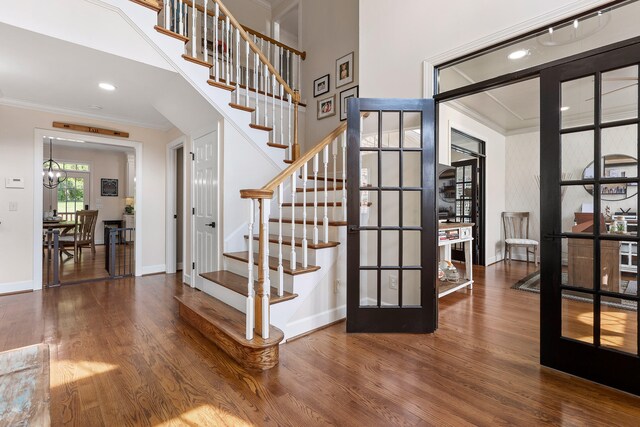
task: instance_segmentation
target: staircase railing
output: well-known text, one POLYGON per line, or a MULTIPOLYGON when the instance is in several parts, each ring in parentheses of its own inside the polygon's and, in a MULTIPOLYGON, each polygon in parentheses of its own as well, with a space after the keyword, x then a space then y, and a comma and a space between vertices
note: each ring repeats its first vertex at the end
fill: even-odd
POLYGON ((288 158, 295 161, 300 155, 298 136, 298 121, 300 98, 300 64, 307 54, 287 46, 240 24, 220 0, 163 0, 163 6, 159 14, 159 25, 169 32, 179 35, 186 43, 187 54, 183 55, 185 59, 209 67, 212 73, 208 84, 233 91, 232 107, 255 113, 253 127, 271 132, 271 143, 288 148, 288 158))
POLYGON ((285 190, 286 182, 290 183, 290 202, 286 205, 291 207, 290 236, 285 237, 290 240, 289 270, 295 271, 298 267, 297 262, 296 247, 301 247, 301 268, 308 268, 309 238, 314 246, 321 242, 329 244, 329 225, 344 225, 346 220, 347 195, 346 180, 347 173, 346 150, 346 137, 347 123, 345 122, 331 132, 319 143, 284 170, 262 188, 241 190, 241 197, 249 200, 249 247, 248 284, 246 338, 252 340, 254 331, 264 338, 268 338, 270 321, 269 305, 271 286, 269 275, 269 242, 274 241, 269 235, 269 222, 278 223, 277 245, 278 247, 277 292, 280 297, 284 292, 284 266, 287 261, 283 259, 283 246, 285 239, 283 235, 283 209, 286 197, 285 190), (253 244, 256 212, 258 216, 259 241, 258 254, 257 289, 254 294, 254 275, 253 244), (271 219, 271 205, 277 206, 277 219, 271 219), (301 220, 296 220, 296 210, 297 207, 302 207, 301 220), (312 218, 308 219, 307 207, 313 209, 312 218), (302 202, 297 202, 297 193, 302 193, 302 202), (310 191, 314 197, 308 203, 307 196, 310 191), (308 188, 309 178, 313 181, 313 188, 308 188), (329 222, 329 212, 331 208, 333 221, 329 222), (341 216, 342 221, 336 221, 337 216, 341 216), (318 187, 319 181, 323 183, 322 187, 318 187), (308 237, 308 228, 312 230, 308 237), (300 181, 302 188, 297 188, 300 181), (330 199, 329 192, 333 193, 330 199))

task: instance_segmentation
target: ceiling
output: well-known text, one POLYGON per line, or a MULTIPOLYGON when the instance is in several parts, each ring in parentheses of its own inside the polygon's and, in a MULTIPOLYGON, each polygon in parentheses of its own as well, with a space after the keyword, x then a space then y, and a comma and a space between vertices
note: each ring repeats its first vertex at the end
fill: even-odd
POLYGON ((156 129, 167 130, 175 126, 184 132, 204 126, 216 117, 216 111, 181 75, 171 70, 154 66, 8 25, 0 23, 0 40, 11 40, 11 43, 0 43, 0 104, 23 107, 156 129), (111 92, 98 88, 99 82, 109 82, 118 88, 111 92))
MULTIPOLYGON (((634 2, 623 8, 604 13, 580 24, 576 30, 573 25, 555 30, 552 34, 548 32, 451 67, 439 78, 449 87, 458 87, 547 62, 638 35, 637 19, 640 15, 640 2, 634 2), (518 60, 507 59, 508 54, 521 49, 525 50, 528 55, 518 60)), ((539 79, 537 78, 456 100, 447 104, 505 134, 520 133, 539 129, 540 106, 539 79)), ((604 75, 602 86, 604 115, 614 118, 625 118, 637 113, 637 87, 638 68, 632 68, 613 71, 604 75)), ((572 125, 585 124, 593 114, 593 81, 581 81, 566 84, 563 88, 562 101, 564 107, 570 107, 563 114, 563 120, 572 125)))

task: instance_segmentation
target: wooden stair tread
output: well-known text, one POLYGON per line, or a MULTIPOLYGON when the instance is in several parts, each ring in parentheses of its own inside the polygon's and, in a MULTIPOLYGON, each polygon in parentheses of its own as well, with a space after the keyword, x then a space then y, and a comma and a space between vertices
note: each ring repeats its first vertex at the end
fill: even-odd
POLYGON ((246 112, 250 112, 251 113, 255 111, 255 108, 249 107, 239 104, 233 103, 229 103, 229 107, 230 105, 232 108, 241 110, 246 112))
MULTIPOLYGON (((284 207, 291 207, 293 206, 298 207, 302 207, 305 205, 301 202, 296 202, 292 204, 291 202, 286 202, 281 205, 284 207)), ((334 206, 334 202, 327 202, 327 206, 330 208, 334 206)), ((325 202, 318 202, 318 206, 320 207, 324 207, 325 206, 325 202)), ((335 206, 339 206, 340 207, 342 206, 342 202, 335 202, 335 206)), ((310 202, 307 202, 305 206, 310 207, 310 202)))
POLYGON ((230 85, 224 84, 226 83, 216 82, 216 81, 212 79, 208 79, 207 82, 210 85, 219 88, 229 91, 234 91, 235 89, 235 87, 230 85))
MULTIPOLYGON (((343 190, 343 186, 341 186, 335 187, 331 186, 326 188, 327 191, 338 191, 343 190)), ((311 186, 307 186, 306 191, 306 192, 314 192, 314 187, 312 184, 311 186)), ((305 191, 303 188, 296 188, 296 192, 300 193, 305 191)), ((318 192, 324 191, 326 189, 323 187, 319 187, 317 188, 318 192)))
POLYGON ((177 39, 182 41, 186 44, 189 40, 189 38, 181 35, 172 31, 166 29, 157 25, 153 27, 155 28, 154 29, 160 33, 177 39))
MULTIPOLYGON (((218 271, 205 273, 201 273, 200 276, 208 280, 246 297, 248 296, 247 283, 247 278, 226 270, 218 271)), ((299 295, 284 291, 283 296, 278 296, 276 287, 271 287, 270 303, 271 305, 290 300, 295 298, 299 295)), ((254 289, 257 289, 257 282, 254 282, 254 289)))
MULTIPOLYGON (((335 247, 341 243, 331 241, 326 243, 320 242, 317 244, 313 244, 312 240, 308 239, 308 249, 322 249, 326 248, 335 247)), ((283 236, 283 246, 291 246, 291 236, 283 236)), ((269 235, 269 242, 271 243, 278 244, 279 242, 278 235, 269 235)), ((302 238, 295 238, 295 245, 298 247, 302 247, 302 238)), ((259 235, 254 235, 253 241, 259 241, 259 235)), ((248 239, 249 235, 244 235, 245 239, 248 239)), ((322 225, 319 221, 319 227, 322 225)))
MULTIPOLYGON (((305 224, 302 219, 296 219, 295 222, 297 224, 311 226, 313 226, 313 219, 308 218, 305 224)), ((335 221, 329 220, 329 226, 346 226, 348 222, 344 221, 335 221)), ((288 219, 282 218, 282 222, 287 224, 291 224, 292 220, 287 218, 288 219)), ((279 222, 278 218, 270 218, 269 222, 273 223, 277 223, 279 222)), ((322 221, 318 219, 318 227, 322 226, 322 221)))
POLYGON ((277 345, 283 340, 284 336, 283 332, 274 326, 270 326, 270 337, 265 339, 257 335, 251 340, 247 340, 245 336, 246 326, 246 318, 245 314, 203 292, 199 292, 186 295, 176 295, 174 298, 179 302, 222 331, 236 342, 240 344, 244 347, 255 349, 260 349, 277 345))
MULTIPOLYGON (((296 270, 291 270, 289 261, 283 260, 284 273, 288 274, 293 276, 313 272, 318 270, 321 268, 319 266, 309 265, 304 269, 301 263, 296 263, 296 270)), ((248 262, 249 259, 248 252, 244 251, 245 252, 224 253, 224 256, 240 261, 244 262, 248 262)), ((269 269, 276 271, 278 270, 278 258, 274 257, 269 257, 269 269)), ((254 264, 258 266, 258 254, 254 254, 254 264)))
POLYGON ((193 57, 189 55, 184 54, 182 55, 183 59, 184 59, 188 61, 208 68, 212 68, 214 66, 213 65, 207 62, 195 57, 193 57))
POLYGON ((161 11, 161 7, 157 4, 157 2, 149 0, 150 1, 140 0, 131 0, 132 2, 155 11, 157 12, 157 13, 161 11))
POLYGON ((249 126, 254 129, 259 130, 270 132, 273 130, 271 127, 251 123, 249 126))
POLYGON ((290 147, 287 145, 274 143, 272 142, 268 142, 267 145, 271 147, 282 149, 287 149, 290 147))

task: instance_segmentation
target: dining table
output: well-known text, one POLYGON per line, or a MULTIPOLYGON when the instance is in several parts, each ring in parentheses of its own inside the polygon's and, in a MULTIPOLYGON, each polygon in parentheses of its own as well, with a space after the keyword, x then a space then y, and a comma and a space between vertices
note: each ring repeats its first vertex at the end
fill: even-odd
MULTIPOLYGON (((43 220, 43 229, 45 232, 55 230, 59 230, 59 235, 64 236, 69 235, 71 231, 75 228, 76 224, 75 222, 58 220, 43 220)), ((47 233, 46 237, 47 247, 51 247, 53 244, 53 233, 47 233)), ((61 247, 62 252, 66 254, 69 258, 73 258, 74 254, 63 247, 61 247)))

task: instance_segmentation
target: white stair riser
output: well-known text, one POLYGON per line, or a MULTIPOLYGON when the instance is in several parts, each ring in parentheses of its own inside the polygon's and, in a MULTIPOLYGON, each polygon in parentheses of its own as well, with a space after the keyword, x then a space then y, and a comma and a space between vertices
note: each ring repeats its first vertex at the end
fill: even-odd
MULTIPOLYGON (((331 204, 327 210, 327 216, 330 221, 333 220, 342 218, 342 206, 337 206, 334 208, 331 204)), ((295 218, 302 218, 304 208, 300 206, 295 208, 289 207, 285 207, 283 210, 283 217, 291 218, 291 212, 295 209, 295 218)), ((318 223, 321 223, 324 216, 324 206, 320 205, 317 209, 317 213, 318 223)), ((308 219, 313 220, 314 214, 314 209, 312 205, 308 205, 306 209, 308 219)), ((278 213, 276 210, 275 215, 272 210, 272 217, 277 217, 278 213)))
MULTIPOLYGON (((303 195, 306 195, 306 200, 308 204, 312 204, 314 200, 315 196, 313 190, 305 193, 302 192, 296 193, 296 202, 302 203, 304 199, 303 195)), ((342 201, 342 190, 336 191, 328 191, 327 198, 329 202, 338 201, 342 201)), ((324 202, 324 192, 319 189, 317 197, 318 197, 318 202, 324 202)), ((288 197, 284 197, 286 201, 290 201, 290 194, 288 197)))
MULTIPOLYGON (((247 276, 248 272, 247 267, 247 263, 226 257, 225 258, 225 269, 232 272, 243 276, 247 276)), ((284 290, 288 292, 293 292, 294 281, 294 277, 288 274, 284 274, 284 290)), ((271 287, 278 287, 278 271, 269 270, 269 276, 271 283, 271 287)), ((257 281, 258 277, 258 267, 254 265, 254 281, 257 281)))
POLYGON ((203 279, 204 282, 202 291, 244 313, 246 313, 246 297, 244 296, 208 280, 203 279))
MULTIPOLYGON (((287 260, 287 261, 291 259, 291 245, 285 245, 283 241, 282 252, 283 260, 287 260)), ((279 245, 276 243, 269 243, 269 255, 272 257, 278 257, 279 245)), ((316 252, 318 251, 310 248, 308 250, 308 263, 312 265, 316 265, 316 252)), ((296 246, 295 250, 296 254, 296 258, 297 262, 302 263, 302 248, 296 246)), ((257 240, 254 240, 253 245, 254 253, 258 253, 259 243, 257 240)), ((313 241, 309 238, 309 244, 313 241)), ((288 241, 285 237, 284 242, 288 241)), ((288 261, 286 265, 289 265, 288 261)))
MULTIPOLYGON (((309 225, 305 226, 301 224, 296 224, 295 229, 295 238, 302 238, 303 234, 303 228, 306 227, 307 233, 307 241, 313 241, 314 225, 309 225)), ((329 241, 336 241, 338 235, 337 226, 328 226, 329 241)), ((291 224, 282 223, 282 231, 283 237, 291 237, 291 224)), ((269 233, 273 235, 277 235, 279 231, 279 223, 270 223, 269 233)), ((324 237, 323 233, 324 233, 322 224, 319 220, 318 225, 318 237, 319 241, 322 241, 324 237)))

